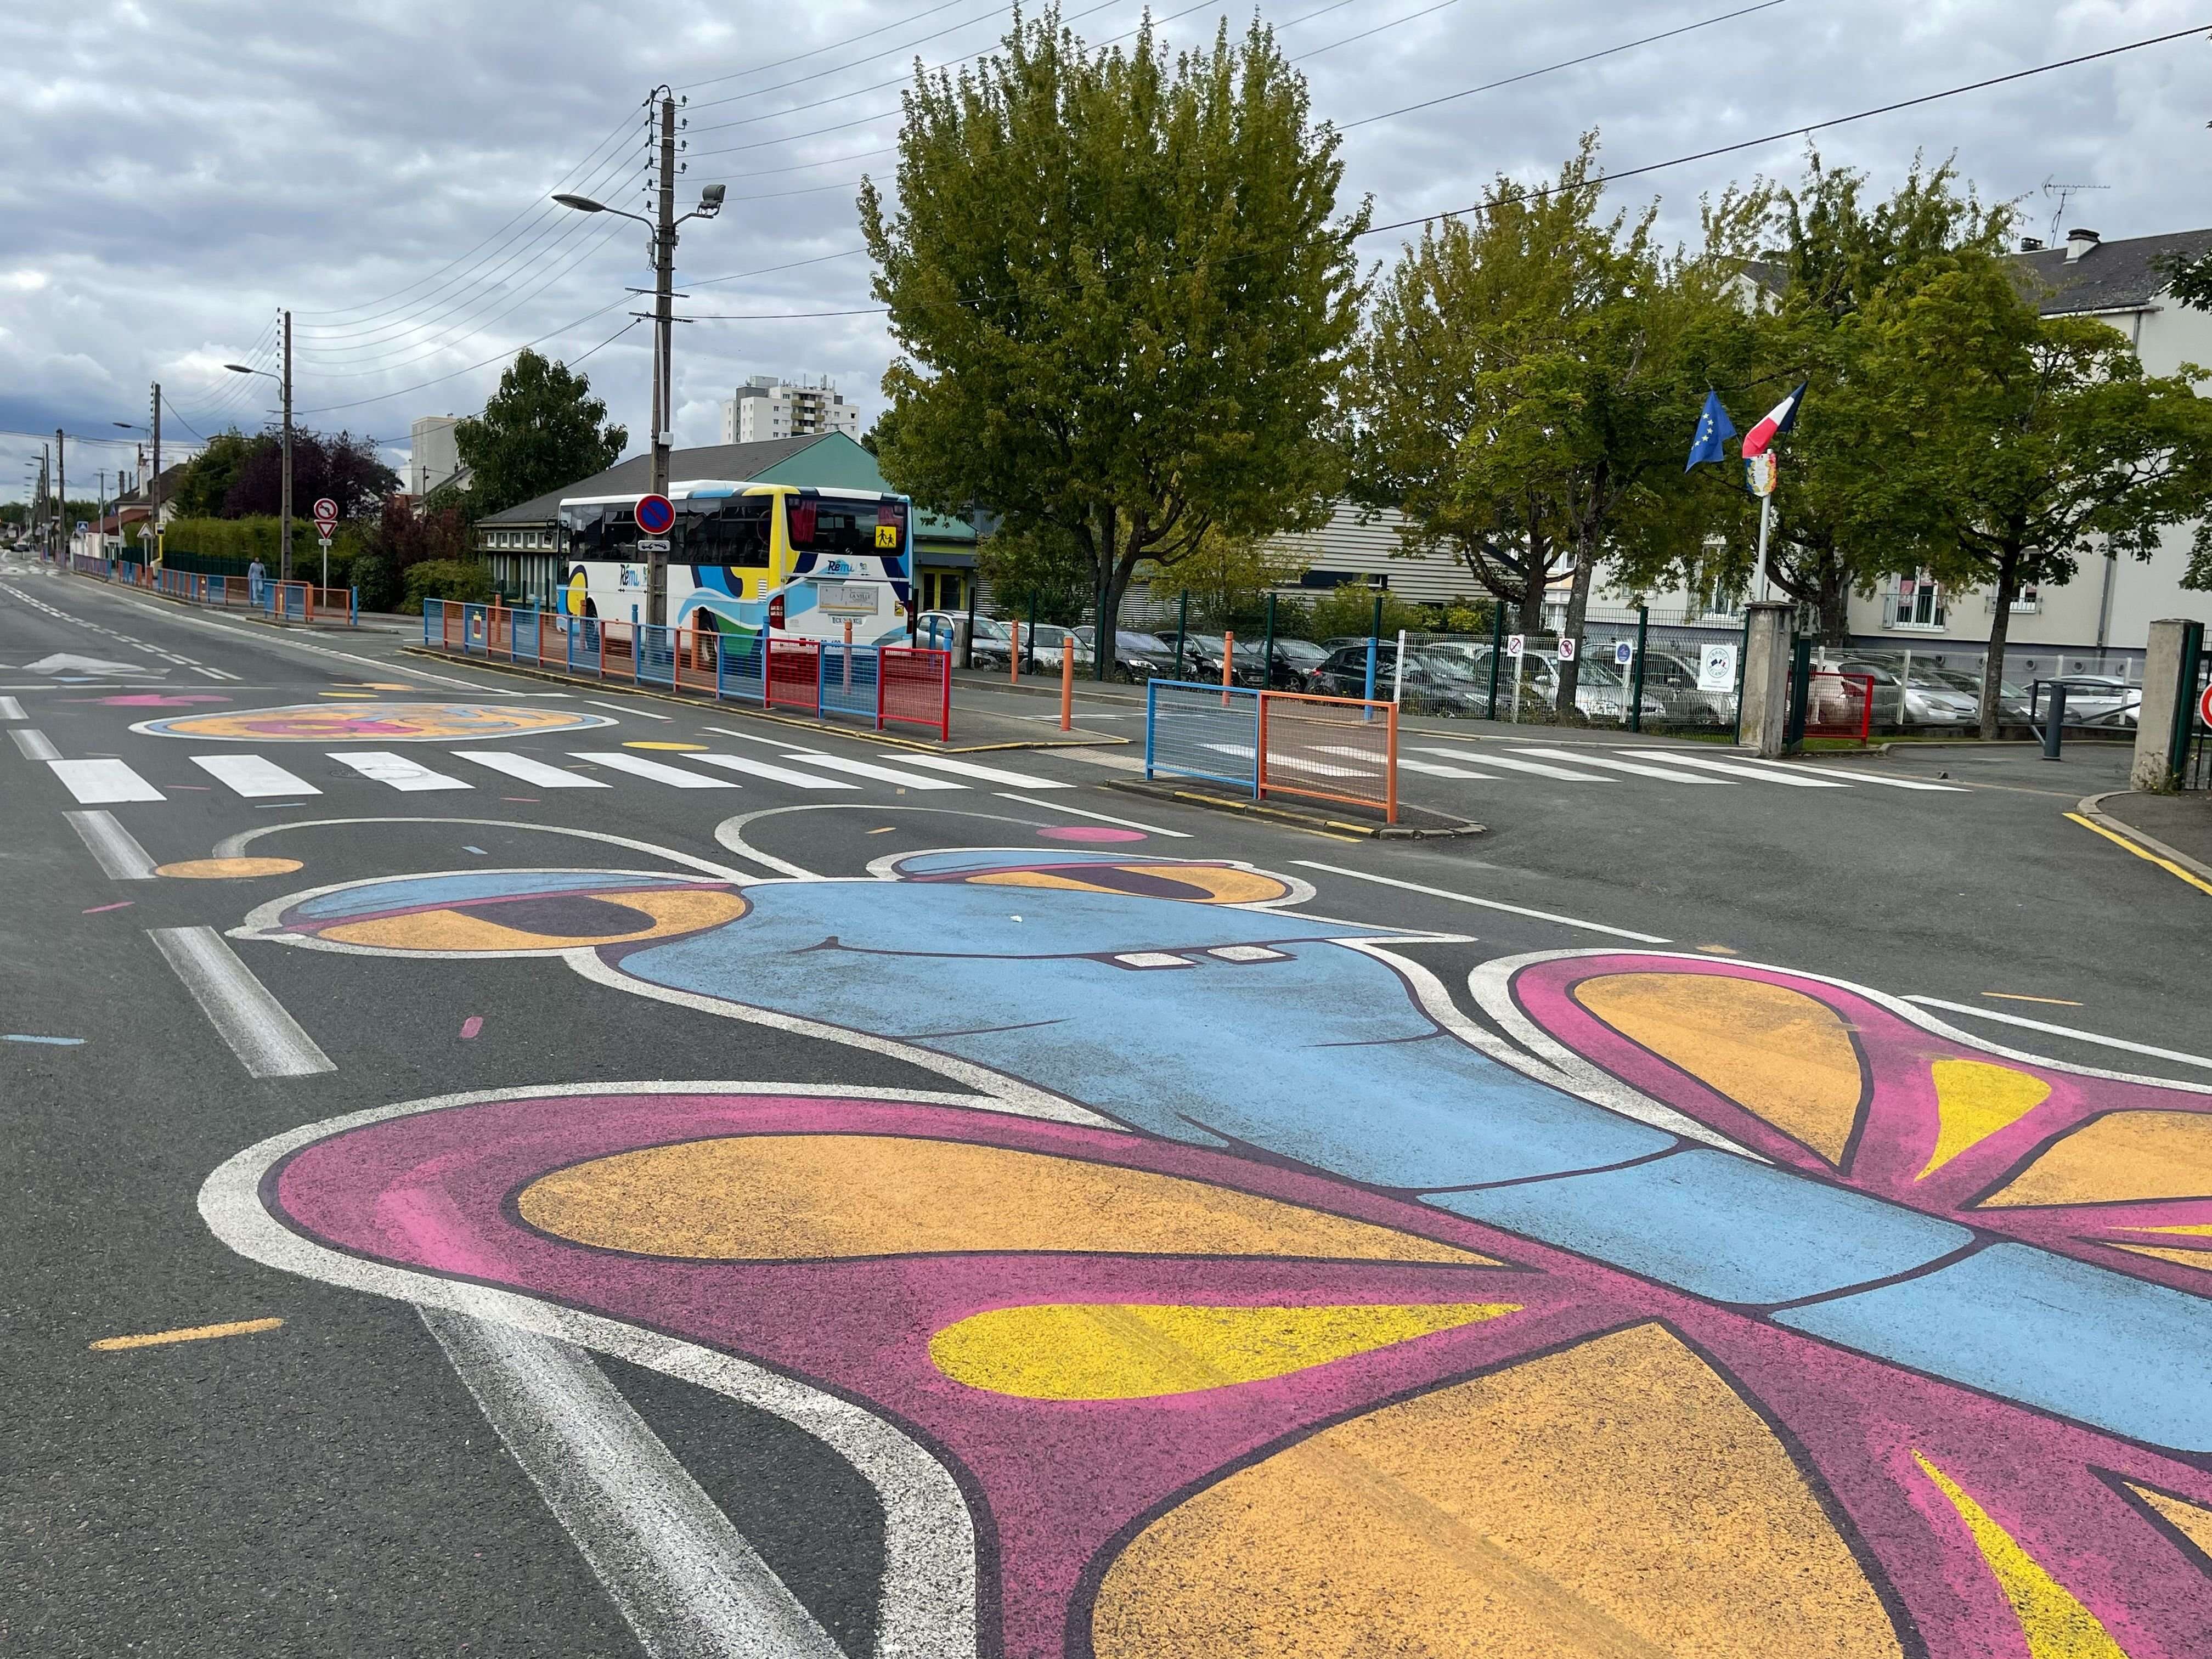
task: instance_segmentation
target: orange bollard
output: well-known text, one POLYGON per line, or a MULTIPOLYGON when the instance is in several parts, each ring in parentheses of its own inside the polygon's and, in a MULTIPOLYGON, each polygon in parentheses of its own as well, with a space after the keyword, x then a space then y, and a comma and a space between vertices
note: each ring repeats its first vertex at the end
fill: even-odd
POLYGON ((1074 660, 1073 641, 1071 638, 1063 643, 1060 695, 1060 728, 1064 732, 1072 730, 1072 707, 1074 660))
MULTIPOLYGON (((1225 694, 1231 689, 1235 638, 1233 634, 1224 630, 1222 669, 1222 683, 1225 694)), ((1223 701, 1224 707, 1231 700, 1225 695, 1223 701)))
POLYGON ((1011 684, 1018 684, 1020 671, 1021 645, 1021 623, 1017 621, 1011 624, 1012 634, 1009 676, 1011 684))

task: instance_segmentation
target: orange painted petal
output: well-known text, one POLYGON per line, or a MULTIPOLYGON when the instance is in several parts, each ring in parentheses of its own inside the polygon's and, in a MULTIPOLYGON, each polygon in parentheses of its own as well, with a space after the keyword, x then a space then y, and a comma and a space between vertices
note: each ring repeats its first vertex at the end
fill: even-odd
POLYGON ((2006 1186, 1982 1202, 1987 1207, 2088 1204, 2212 1196, 2212 1115, 2183 1111, 2133 1110, 2111 1113, 2090 1121, 2048 1148, 2006 1186))

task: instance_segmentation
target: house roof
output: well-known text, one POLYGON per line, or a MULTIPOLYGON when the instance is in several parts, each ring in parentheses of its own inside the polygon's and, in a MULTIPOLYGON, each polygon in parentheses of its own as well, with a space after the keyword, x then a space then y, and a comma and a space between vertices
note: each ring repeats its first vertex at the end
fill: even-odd
POLYGON ((2212 228, 2099 242, 2069 264, 2065 245, 2013 254, 2015 267, 2031 277, 2039 308, 2046 315, 2142 308, 2149 305, 2171 283, 2161 267, 2172 257, 2193 258, 2212 249, 2212 228))
MULTIPOLYGON (((846 434, 833 433, 672 450, 670 459, 671 479, 719 479, 884 491, 890 489, 868 451, 846 434)), ((496 529, 550 525, 556 520, 560 500, 571 496, 626 495, 649 488, 650 455, 629 457, 612 467, 477 521, 480 528, 496 529)), ((916 536, 935 542, 974 543, 976 532, 968 522, 921 512, 915 514, 916 536)))
MULTIPOLYGON (((186 467, 191 464, 187 461, 175 464, 162 469, 160 477, 165 509, 173 506, 175 488, 186 467)), ((143 485, 115 499, 117 506, 137 506, 143 507, 149 506, 150 500, 146 485, 143 485)))

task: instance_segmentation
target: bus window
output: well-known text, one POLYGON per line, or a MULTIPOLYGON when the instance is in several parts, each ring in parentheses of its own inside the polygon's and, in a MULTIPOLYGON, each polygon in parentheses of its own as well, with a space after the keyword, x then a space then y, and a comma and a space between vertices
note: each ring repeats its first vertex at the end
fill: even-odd
POLYGON ((906 550, 906 503, 894 499, 857 500, 821 495, 812 491, 801 491, 791 498, 788 525, 793 550, 836 556, 860 557, 903 554, 906 550), (893 532, 889 545, 878 535, 879 526, 893 532))
POLYGON ((637 533, 626 507, 600 504, 582 504, 561 509, 562 526, 569 532, 569 556, 575 560, 617 560, 629 557, 626 544, 635 541, 637 533))
POLYGON ((686 514, 685 559, 694 564, 757 568, 767 568, 770 560, 769 530, 773 496, 735 496, 710 503, 702 502, 686 514))

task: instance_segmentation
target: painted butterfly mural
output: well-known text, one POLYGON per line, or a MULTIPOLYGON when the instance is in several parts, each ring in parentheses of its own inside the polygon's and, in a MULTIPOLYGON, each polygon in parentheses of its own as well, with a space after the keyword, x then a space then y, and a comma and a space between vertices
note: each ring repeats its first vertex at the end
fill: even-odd
POLYGON ((552 957, 610 988, 903 1056, 945 1077, 942 1092, 831 1091, 755 1082, 507 1090, 383 1109, 275 1137, 217 1170, 201 1197, 210 1225, 245 1254, 323 1279, 543 1330, 775 1410, 836 1448, 874 1482, 887 1514, 883 1651, 1006 1656, 1858 1654, 2172 1659, 2212 1652, 2212 1091, 2055 1065, 1978 1042, 1875 992, 1778 969, 1662 952, 1556 951, 1486 963, 1471 979, 1475 1021, 1404 947, 1440 939, 1301 915, 1310 889, 1245 865, 1108 853, 963 848, 881 860, 866 879, 741 882, 610 871, 451 872, 316 889, 260 908, 240 936, 376 955, 552 957))

